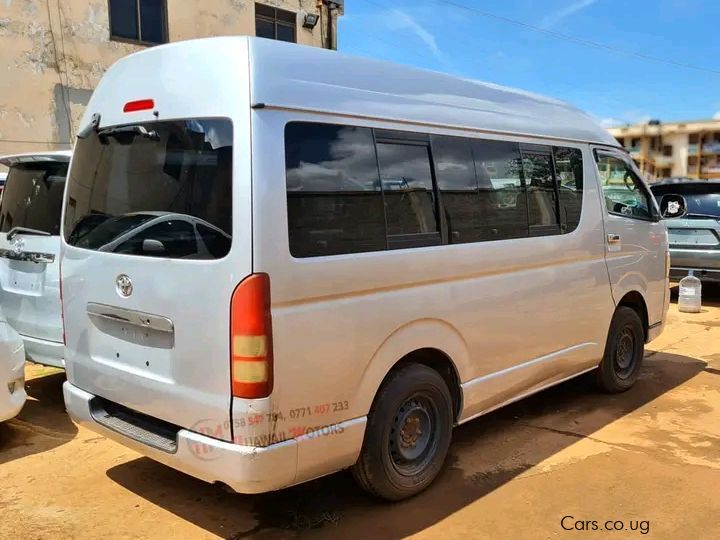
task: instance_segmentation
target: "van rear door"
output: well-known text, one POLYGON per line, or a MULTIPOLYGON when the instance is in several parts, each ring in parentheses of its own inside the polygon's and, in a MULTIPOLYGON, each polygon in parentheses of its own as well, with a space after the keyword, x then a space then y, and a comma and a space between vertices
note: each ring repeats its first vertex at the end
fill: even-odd
POLYGON ((198 431, 198 425, 218 438, 231 439, 229 420, 230 402, 229 309, 232 290, 250 270, 250 226, 241 235, 233 235, 233 219, 247 219, 233 210, 233 124, 229 118, 193 118, 189 119, 149 121, 96 129, 78 140, 69 177, 64 222, 63 291, 67 337, 68 379, 72 384, 106 400, 184 428, 198 431))
POLYGON ((0 302, 9 322, 25 340, 28 358, 41 363, 62 367, 62 329, 59 281, 60 226, 63 195, 70 156, 70 152, 53 152, 45 154, 27 154, 0 158, 0 163, 10 167, 0 207, 0 302))

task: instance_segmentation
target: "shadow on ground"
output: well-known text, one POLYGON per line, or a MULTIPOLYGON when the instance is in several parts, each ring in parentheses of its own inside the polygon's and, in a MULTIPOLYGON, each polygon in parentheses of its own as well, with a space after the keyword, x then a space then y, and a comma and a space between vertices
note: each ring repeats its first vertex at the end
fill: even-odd
POLYGON ((54 370, 48 374, 43 374, 43 368, 31 366, 25 371, 38 371, 39 375, 28 380, 26 384, 28 399, 18 417, 0 425, 0 464, 6 463, 15 459, 50 450, 71 440, 77 434, 77 429, 66 413, 63 398, 62 385, 65 380, 65 372, 54 370))
POLYGON ((275 493, 253 496, 231 494, 142 457, 112 468, 107 473, 110 478, 132 492, 215 535, 232 539, 249 538, 400 538, 423 530, 489 493, 546 459, 622 417, 642 407, 703 371, 707 364, 696 359, 664 353, 656 353, 646 360, 640 380, 633 389, 621 395, 603 395, 594 390, 592 377, 586 376, 568 382, 456 428, 449 458, 443 473, 426 492, 408 501, 392 504, 380 502, 362 493, 346 471, 275 493))

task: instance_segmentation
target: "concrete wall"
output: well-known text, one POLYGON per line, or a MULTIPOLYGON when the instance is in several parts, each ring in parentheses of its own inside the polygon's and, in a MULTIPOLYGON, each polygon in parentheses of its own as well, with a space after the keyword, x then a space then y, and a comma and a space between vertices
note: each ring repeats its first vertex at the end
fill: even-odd
MULTIPOLYGON (((0 155, 17 152, 70 148, 86 103, 105 70, 116 60, 143 47, 109 40, 108 0, 0 0, 0 155)), ((167 0, 169 40, 173 41, 220 35, 255 35, 255 2, 251 0, 167 0)), ((317 0, 262 0, 263 3, 298 13, 297 38, 300 44, 323 46, 325 29, 319 24, 312 30, 301 28, 304 12, 318 13, 317 0)))

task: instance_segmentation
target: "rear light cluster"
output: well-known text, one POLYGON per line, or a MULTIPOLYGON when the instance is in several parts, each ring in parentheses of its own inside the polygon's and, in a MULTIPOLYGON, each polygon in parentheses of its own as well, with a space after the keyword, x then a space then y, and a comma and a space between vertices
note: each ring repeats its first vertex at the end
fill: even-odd
POLYGON ((230 337, 232 392, 233 396, 241 398, 261 398, 269 396, 272 390, 273 375, 272 332, 270 304, 270 280, 268 274, 252 274, 238 285, 232 295, 230 318, 230 337))

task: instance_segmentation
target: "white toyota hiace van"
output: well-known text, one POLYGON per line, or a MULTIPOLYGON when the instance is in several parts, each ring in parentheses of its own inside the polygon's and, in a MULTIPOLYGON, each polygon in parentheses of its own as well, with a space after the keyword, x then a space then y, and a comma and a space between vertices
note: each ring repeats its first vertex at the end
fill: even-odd
POLYGON ((594 370, 601 388, 614 393, 630 388, 638 376, 645 344, 662 332, 668 301, 667 236, 655 203, 628 154, 588 116, 563 103, 514 90, 372 60, 261 39, 241 37, 200 40, 155 47, 120 60, 106 74, 89 102, 70 168, 63 218, 62 282, 68 379, 63 392, 73 420, 188 474, 247 493, 276 490, 349 467, 370 492, 393 501, 410 496, 430 485, 442 466, 454 426, 574 376, 594 370))
POLYGON ((64 350, 59 281, 60 225, 64 189, 71 152, 67 151, 27 153, 0 157, 0 164, 10 167, 0 205, 0 304, 8 322, 20 335, 24 341, 27 358, 37 363, 58 367, 64 367, 64 350))

